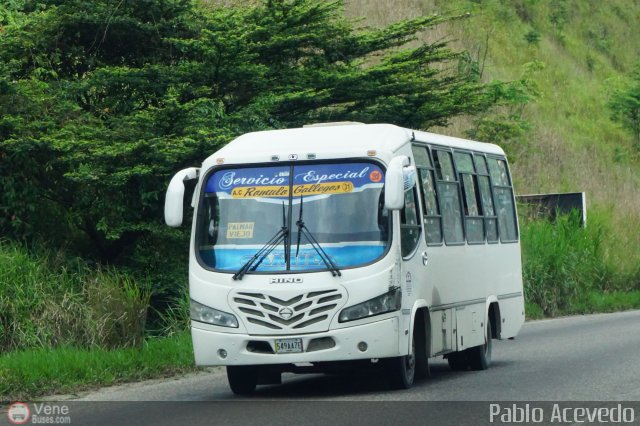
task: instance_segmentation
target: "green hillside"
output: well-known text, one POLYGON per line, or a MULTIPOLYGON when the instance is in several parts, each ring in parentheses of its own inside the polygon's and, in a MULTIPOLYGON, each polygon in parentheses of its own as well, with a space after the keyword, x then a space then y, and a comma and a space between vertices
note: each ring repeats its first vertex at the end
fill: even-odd
MULTIPOLYGON (((640 147, 630 133, 612 120, 606 104, 613 90, 626 82, 634 67, 640 60, 640 0, 613 0, 602 2, 579 0, 401 0, 393 2, 372 2, 364 0, 348 0, 346 13, 353 17, 364 17, 367 25, 377 26, 399 19, 434 13, 470 13, 469 19, 457 21, 422 36, 428 41, 448 39, 453 47, 466 50, 481 71, 483 81, 520 79, 533 62, 536 66, 527 76, 537 90, 537 97, 524 106, 521 118, 531 125, 524 135, 503 144, 510 155, 518 193, 530 193, 586 191, 589 212, 607 216, 612 226, 611 251, 617 251, 625 267, 635 267, 640 249, 640 147)), ((447 127, 429 129, 435 132, 464 137, 473 125, 472 118, 462 118, 447 127)), ((498 116, 501 111, 494 111, 489 115, 498 116)))

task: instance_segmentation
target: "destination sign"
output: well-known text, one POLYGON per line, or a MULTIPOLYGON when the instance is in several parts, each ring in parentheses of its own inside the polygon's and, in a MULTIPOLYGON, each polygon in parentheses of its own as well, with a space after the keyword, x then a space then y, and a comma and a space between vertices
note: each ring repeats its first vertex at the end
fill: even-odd
POLYGON ((384 182, 384 174, 380 167, 371 163, 337 163, 335 164, 319 164, 297 165, 293 168, 280 166, 227 169, 214 173, 207 181, 206 191, 221 194, 226 194, 232 198, 280 198, 285 199, 289 198, 291 188, 293 197, 299 196, 326 195, 348 193, 359 190, 366 186, 382 186, 384 182))

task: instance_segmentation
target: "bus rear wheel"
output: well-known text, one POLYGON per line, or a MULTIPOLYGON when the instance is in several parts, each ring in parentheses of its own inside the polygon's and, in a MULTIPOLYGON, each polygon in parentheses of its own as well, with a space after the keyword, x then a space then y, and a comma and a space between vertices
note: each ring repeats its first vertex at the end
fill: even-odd
POLYGON ((226 366, 227 373, 227 377, 229 385, 233 393, 237 395, 250 395, 255 391, 257 384, 258 372, 256 366, 226 366))
POLYGON ((487 323, 486 339, 485 344, 468 349, 468 357, 469 365, 472 370, 485 370, 491 365, 492 353, 492 331, 491 322, 487 323))
POLYGON ((460 352, 454 352, 447 355, 447 360, 449 365, 452 370, 457 371, 464 371, 468 370, 469 364, 466 351, 462 351, 460 352))

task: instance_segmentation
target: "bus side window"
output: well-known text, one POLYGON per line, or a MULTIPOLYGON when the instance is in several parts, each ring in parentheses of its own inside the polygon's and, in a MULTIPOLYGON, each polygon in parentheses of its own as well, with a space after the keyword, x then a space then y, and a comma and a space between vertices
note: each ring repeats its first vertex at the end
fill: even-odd
POLYGON ((495 212, 493 199, 486 160, 484 155, 475 153, 473 157, 477 175, 477 181, 479 196, 484 216, 484 220, 487 242, 492 243, 498 243, 498 236, 497 217, 495 212))
POLYGON ((473 243, 481 243, 485 241, 483 220, 481 216, 481 211, 478 202, 478 193, 477 176, 468 174, 461 175, 462 181, 465 205, 465 221, 467 233, 467 241, 473 243))
POLYGON ((497 242, 498 240, 497 220, 493 204, 493 200, 488 176, 479 176, 478 184, 480 191, 480 196, 482 203, 485 216, 485 223, 488 242, 497 242))
POLYGON ((512 196, 511 188, 503 188, 493 187, 496 195, 496 203, 498 211, 498 219, 501 241, 517 241, 517 236, 515 220, 515 213, 512 196))
POLYGON ((470 243, 483 243, 485 240, 485 236, 481 205, 479 203, 480 198, 479 193, 477 177, 472 155, 468 152, 460 152, 456 151, 454 154, 456 169, 459 174, 459 178, 462 189, 464 211, 467 241, 470 243))
POLYGON ((513 200, 513 192, 510 181, 506 161, 501 159, 489 158, 488 163, 493 188, 493 192, 497 214, 500 239, 503 242, 513 242, 518 240, 515 212, 515 208, 513 200))
POLYGON ((412 148, 416 165, 418 172, 420 187, 420 197, 424 208, 423 215, 423 220, 425 231, 425 238, 428 245, 440 245, 442 242, 442 221, 439 209, 432 162, 427 147, 415 145, 412 148))
POLYGON ((437 201, 437 196, 434 183, 433 172, 430 170, 423 169, 419 171, 420 175, 420 180, 422 184, 423 198, 423 204, 425 208, 425 212, 424 220, 426 235, 426 240, 428 244, 440 244, 442 240, 441 219, 437 201))
POLYGON ((401 253, 403 257, 406 257, 412 253, 415 249, 419 240, 421 228, 420 224, 418 221, 417 201, 415 195, 415 189, 413 189, 405 192, 405 205, 401 212, 401 253))
POLYGON ((434 150, 435 155, 434 157, 437 180, 437 188, 440 204, 440 210, 442 215, 444 239, 446 244, 459 244, 464 243, 464 234, 462 222, 459 185, 454 174, 451 153, 439 150, 434 150))

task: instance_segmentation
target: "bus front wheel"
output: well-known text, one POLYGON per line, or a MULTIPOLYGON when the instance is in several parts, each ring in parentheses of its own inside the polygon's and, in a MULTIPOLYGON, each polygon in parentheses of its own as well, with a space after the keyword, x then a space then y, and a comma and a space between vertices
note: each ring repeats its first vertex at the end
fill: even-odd
POLYGON ((227 377, 229 385, 233 393, 237 395, 248 395, 253 393, 256 389, 258 372, 256 366, 226 366, 227 373, 227 377))
POLYGON ((405 356, 397 357, 388 359, 387 370, 388 376, 392 386, 395 389, 408 389, 412 387, 415 379, 416 371, 416 344, 415 339, 412 339, 411 353, 405 356))

